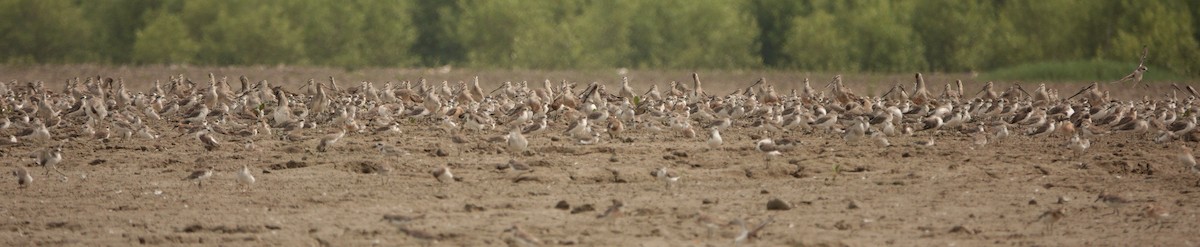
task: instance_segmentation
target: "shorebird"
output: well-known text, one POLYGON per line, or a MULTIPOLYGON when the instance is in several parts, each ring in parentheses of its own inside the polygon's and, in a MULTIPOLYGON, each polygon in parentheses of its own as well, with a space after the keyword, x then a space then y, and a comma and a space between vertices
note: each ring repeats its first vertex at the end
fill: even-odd
POLYGON ((514 224, 509 228, 504 231, 513 233, 513 240, 519 244, 519 246, 540 246, 543 242, 539 239, 531 234, 521 229, 518 225, 514 224))
POLYGON ((662 167, 650 173, 658 179, 664 182, 666 186, 666 190, 670 191, 673 188, 680 178, 680 176, 673 172, 669 172, 666 167, 662 167))
POLYGON ((1031 224, 1037 222, 1042 222, 1046 224, 1046 231, 1053 232, 1054 226, 1057 222, 1066 217, 1065 209, 1061 208, 1052 209, 1045 211, 1041 214, 1034 220, 1027 224, 1031 224))
POLYGON ((528 148, 528 140, 521 134, 520 130, 514 128, 506 137, 506 141, 508 146, 508 150, 512 156, 517 156, 523 154, 528 148))
POLYGON ((535 123, 525 126, 521 131, 522 134, 534 135, 542 132, 548 128, 547 116, 543 116, 539 117, 539 120, 534 122, 535 123))
POLYGON ((1001 124, 996 132, 994 136, 994 141, 998 142, 1008 137, 1010 134, 1006 124, 1001 124))
POLYGON ((713 121, 706 126, 704 127, 707 129, 724 129, 728 128, 732 125, 732 121, 729 117, 726 117, 713 121))
MULTIPOLYGON (((250 188, 256 181, 255 177, 251 173, 247 166, 243 164, 243 168, 238 172, 237 176, 237 180, 240 185, 246 188, 250 188)), ((245 189, 242 190, 245 191, 245 189)))
POLYGON ((214 172, 212 165, 202 170, 198 170, 194 171, 188 176, 182 180, 194 180, 198 182, 198 187, 202 187, 203 180, 204 180, 212 176, 214 172))
POLYGON ((845 133, 843 135, 843 140, 849 143, 854 143, 863 138, 867 130, 867 124, 863 117, 859 116, 854 120, 852 124, 845 129, 845 133))
POLYGON ((1103 202, 1111 208, 1115 209, 1114 210, 1113 214, 1119 214, 1119 209, 1132 201, 1123 197, 1119 195, 1113 194, 1109 194, 1102 191, 1093 202, 1103 202))
POLYGON ((1197 162, 1191 148, 1190 148, 1185 145, 1180 145, 1182 152, 1178 155, 1178 159, 1184 167, 1190 168, 1191 171, 1195 173, 1200 173, 1200 168, 1197 167, 1197 162))
POLYGON ((33 182, 33 178, 29 172, 23 167, 18 167, 12 171, 12 175, 18 178, 18 184, 19 188, 23 189, 29 186, 33 182))
POLYGON ((1078 156, 1082 155, 1090 146, 1090 140, 1080 138, 1078 134, 1076 134, 1068 141, 1067 146, 1078 156))
POLYGON ((211 151, 219 149, 221 143, 214 138, 210 133, 212 128, 210 126, 208 129, 197 132, 196 137, 199 141, 203 144, 206 151, 211 151))
POLYGON ((1160 205, 1152 203, 1145 206, 1142 211, 1141 216, 1149 219, 1156 225, 1162 228, 1162 221, 1170 218, 1170 210, 1160 205))
POLYGON ((400 156, 404 155, 408 155, 408 152, 396 147, 382 142, 379 142, 374 145, 375 149, 379 150, 381 154, 386 155, 400 156))
POLYGON ((712 128, 711 130, 710 139, 707 141, 708 147, 710 151, 719 149, 722 144, 723 144, 723 140, 717 128, 712 128))
POLYGON ((734 243, 735 245, 752 240, 758 238, 758 235, 766 226, 774 221, 774 216, 768 216, 768 218, 764 220, 758 225, 751 229, 746 227, 744 220, 740 219, 735 220, 732 224, 736 224, 741 228, 741 232, 734 238, 734 243))
POLYGON ((623 209, 624 205, 623 202, 617 199, 612 199, 612 205, 603 213, 597 216, 597 218, 617 218, 623 216, 623 209))
POLYGON ((514 159, 510 159, 507 163, 501 164, 497 166, 497 170, 502 170, 507 169, 514 172, 521 173, 532 172, 533 170, 532 168, 523 162, 518 161, 514 159))
POLYGON ((440 182, 445 183, 450 183, 455 181, 455 178, 451 171, 449 167, 442 165, 431 172, 432 176, 440 182))
POLYGON ((394 171, 394 169, 391 165, 387 164, 381 164, 377 171, 376 170, 376 174, 382 177, 385 183, 390 182, 391 176, 394 171))
POLYGON ((57 168, 57 164, 61 162, 63 158, 62 155, 62 146, 60 145, 55 146, 36 151, 30 154, 30 158, 36 158, 35 163, 45 169, 45 175, 49 175, 50 171, 54 171, 60 175, 65 182, 67 176, 57 168))
POLYGON ((987 145, 988 141, 988 134, 986 130, 982 124, 977 127, 976 132, 975 132, 971 134, 973 140, 973 144, 981 147, 987 145))
POLYGON ((883 147, 887 147, 891 145, 885 134, 881 132, 873 132, 871 136, 874 142, 877 146, 883 147))
POLYGON ((760 152, 763 153, 765 162, 768 167, 770 161, 773 157, 783 155, 775 144, 773 140, 766 138, 767 139, 762 139, 756 142, 755 149, 760 152))
POLYGON ((935 140, 931 137, 930 139, 926 140, 921 140, 915 141, 912 143, 914 146, 921 147, 930 147, 936 145, 935 140))
POLYGON ((724 225, 718 217, 700 212, 695 214, 696 222, 707 229, 707 236, 712 237, 714 230, 721 228, 724 225))
POLYGON ((345 136, 347 132, 346 128, 339 128, 339 131, 335 133, 329 134, 321 138, 319 144, 318 142, 317 151, 322 152, 326 152, 329 146, 336 144, 339 140, 345 136))

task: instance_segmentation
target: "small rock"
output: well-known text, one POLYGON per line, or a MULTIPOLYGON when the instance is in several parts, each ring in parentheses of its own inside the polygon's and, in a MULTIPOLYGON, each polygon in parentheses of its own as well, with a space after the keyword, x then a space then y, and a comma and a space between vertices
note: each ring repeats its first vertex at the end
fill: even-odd
POLYGON ((1038 205, 1038 203, 1035 199, 1031 199, 1028 203, 1028 205, 1038 205))
POLYGON ((570 204, 564 200, 560 200, 555 206, 556 209, 565 210, 571 209, 570 208, 570 204))
POLYGON ((572 214, 576 214, 586 212, 595 211, 594 205, 590 204, 585 204, 580 206, 579 206, 572 209, 570 213, 572 214))
POLYGON ((672 155, 679 157, 685 158, 688 157, 688 153, 685 153, 687 152, 677 150, 672 152, 672 155))
POLYGON ((1070 200, 1064 197, 1060 196, 1057 201, 1056 203, 1059 204, 1063 204, 1069 201, 1070 200))
POLYGON ((719 202, 718 200, 714 199, 713 199, 706 198, 702 200, 702 204, 715 204, 719 202))
POLYGON ((619 160, 617 156, 616 155, 612 155, 609 160, 611 162, 619 162, 619 160))
POLYGON ((856 201, 852 200, 851 199, 847 208, 850 209, 859 209, 860 207, 856 201))
POLYGON ((975 233, 971 230, 959 225, 960 226, 955 226, 950 229, 949 232, 952 233, 962 233, 973 234, 975 233))
POLYGON ((471 212, 484 211, 487 209, 486 208, 472 204, 467 204, 463 207, 466 212, 471 212))
POLYGON ((760 193, 761 194, 770 194, 770 192, 764 189, 765 190, 761 190, 760 193))
POLYGON ((789 203, 780 199, 776 198, 771 200, 767 203, 767 209, 770 210, 790 210, 793 206, 789 203))
POLYGON ((449 155, 449 153, 444 150, 439 148, 435 151, 435 155, 439 157, 445 157, 449 155))
POLYGON ((901 155, 902 157, 907 158, 911 157, 913 156, 909 153, 906 152, 901 155))

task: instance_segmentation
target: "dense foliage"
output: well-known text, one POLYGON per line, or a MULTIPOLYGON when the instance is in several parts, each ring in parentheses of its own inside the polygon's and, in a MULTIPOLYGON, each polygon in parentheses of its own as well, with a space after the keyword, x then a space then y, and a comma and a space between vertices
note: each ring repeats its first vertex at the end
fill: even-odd
POLYGON ((1150 46, 1150 67, 1192 76, 1200 75, 1199 1, 1173 0, 1152 1, 1026 0, 985 1, 929 0, 745 0, 571 0, 549 1, 499 0, 383 0, 194 1, 172 0, 0 0, 0 62, 13 64, 58 63, 253 65, 291 64, 353 68, 370 67, 455 66, 485 68, 571 69, 584 68, 749 69, 769 68, 852 72, 979 71, 1049 61, 1101 61, 1136 62, 1143 46, 1150 46))

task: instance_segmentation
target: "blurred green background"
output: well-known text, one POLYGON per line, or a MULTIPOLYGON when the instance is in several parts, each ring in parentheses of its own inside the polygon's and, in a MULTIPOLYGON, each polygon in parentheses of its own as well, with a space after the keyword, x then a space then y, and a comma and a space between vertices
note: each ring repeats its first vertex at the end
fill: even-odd
POLYGON ((972 1, 950 0, 806 0, 757 0, 735 1, 709 0, 453 0, 339 1, 317 0, 262 1, 212 0, 0 0, 0 62, 8 64, 116 64, 277 65, 321 66, 354 69, 372 67, 434 67, 447 65, 483 69, 585 69, 608 68, 660 69, 787 70, 886 73, 926 71, 984 73, 984 77, 1010 78, 1023 76, 1115 79, 1134 69, 1143 45, 1150 46, 1149 79, 1193 78, 1200 74, 1199 20, 1193 16, 1200 11, 1200 0, 1004 0, 972 1))

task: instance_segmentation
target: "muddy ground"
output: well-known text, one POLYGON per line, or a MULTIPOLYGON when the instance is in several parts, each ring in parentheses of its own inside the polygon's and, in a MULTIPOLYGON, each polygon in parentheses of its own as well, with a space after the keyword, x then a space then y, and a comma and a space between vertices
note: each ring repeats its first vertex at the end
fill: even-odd
MULTIPOLYGON (((4 186, 0 186, 0 245, 295 245, 363 246, 364 245, 502 246, 514 241, 506 229, 515 224, 551 246, 732 246, 738 227, 723 227, 712 232, 695 221, 697 212, 721 218, 722 223, 739 217, 752 226, 772 216, 774 220, 750 244, 763 246, 1194 246, 1200 244, 1200 178, 1175 161, 1179 143, 1156 144, 1143 134, 1119 133, 1093 139, 1090 151, 1078 157, 1061 144, 1067 139, 1064 135, 1043 138, 1014 137, 988 146, 972 146, 970 136, 949 132, 923 132, 911 137, 891 137, 892 148, 845 142, 833 135, 800 131, 764 134, 802 141, 796 148, 767 163, 752 145, 755 138, 765 135, 749 130, 726 130, 724 150, 706 150, 704 139, 646 130, 627 131, 628 142, 606 138, 599 145, 582 145, 559 139, 564 126, 530 137, 532 153, 515 157, 534 168, 531 173, 516 173, 495 168, 514 157, 488 138, 502 135, 500 131, 468 134, 469 143, 452 143, 447 132, 418 121, 405 121, 401 133, 382 135, 352 133, 327 152, 316 152, 317 139, 294 143, 263 136, 255 139, 259 151, 244 151, 238 139, 229 136, 221 150, 207 151, 191 136, 178 137, 169 122, 151 123, 165 136, 158 140, 71 141, 64 144, 65 161, 59 166, 69 176, 66 181, 45 174, 26 154, 51 144, 31 143, 0 148, 4 186), (648 174, 657 167, 667 167, 682 176, 678 186, 670 189, 648 174), (234 174, 244 164, 259 180, 248 192, 236 188, 234 174), (15 179, 6 172, 19 165, 34 173, 33 187, 19 190, 15 179), (1134 200, 1118 210, 1093 200, 1102 190, 1134 200), (182 179, 195 169, 215 165, 218 172, 201 186, 182 179), (448 165, 462 182, 440 183, 429 172, 440 165, 448 165), (1170 218, 1156 220, 1140 216, 1144 206, 1152 204, 1170 209, 1170 218), (624 216, 598 219, 613 198, 625 203, 624 216), (1054 225, 1035 221, 1045 210, 1064 209, 1067 216, 1054 225), (380 155, 372 146, 381 141, 404 149, 409 155, 380 155), (382 220, 384 215, 424 216, 402 224, 382 220), (778 198, 791 206, 790 210, 767 210, 768 201, 778 198), (401 228, 427 232, 439 240, 425 240, 404 233, 401 228), (930 138, 937 140, 933 147, 919 147, 909 143, 930 138), (376 173, 378 167, 389 164, 396 170, 386 176, 376 173)), ((549 78, 553 80, 579 75, 616 85, 615 72, 452 72, 442 74, 431 70, 372 70, 347 72, 332 69, 276 68, 113 68, 100 66, 6 68, 0 70, 0 80, 44 80, 53 83, 74 76, 121 74, 137 90, 148 88, 147 78, 166 80, 167 75, 184 73, 202 79, 204 71, 281 79, 289 88, 310 77, 342 76, 344 81, 410 79, 464 80, 477 73, 483 78, 549 78)), ((727 93, 764 75, 779 78, 804 78, 805 74, 714 72, 705 87, 727 93)), ((685 81, 687 72, 633 72, 634 75, 685 81)), ((861 91, 884 91, 892 82, 849 84, 861 91)), ((60 139, 72 130, 50 129, 60 139)), ((320 136, 324 130, 308 130, 307 135, 320 136)), ((1055 85, 1076 90, 1082 84, 1055 85)), ((1166 92, 1164 84, 1155 84, 1156 92, 1166 92)), ((814 88, 828 79, 814 79, 814 88)), ((789 90, 795 86, 783 83, 778 87, 789 90)), ((879 78, 906 78, 907 76, 878 76, 879 78)))

